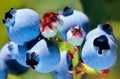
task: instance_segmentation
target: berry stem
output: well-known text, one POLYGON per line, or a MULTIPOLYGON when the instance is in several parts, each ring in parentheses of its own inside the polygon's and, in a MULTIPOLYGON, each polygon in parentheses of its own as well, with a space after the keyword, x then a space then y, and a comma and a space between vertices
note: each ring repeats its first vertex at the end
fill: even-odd
POLYGON ((77 47, 75 46, 73 46, 73 53, 74 51, 73 56, 72 62, 73 66, 73 73, 74 71, 73 75, 73 79, 80 79, 81 78, 81 74, 79 74, 79 71, 81 73, 81 71, 77 70, 76 67, 78 65, 79 61, 79 51, 77 47))

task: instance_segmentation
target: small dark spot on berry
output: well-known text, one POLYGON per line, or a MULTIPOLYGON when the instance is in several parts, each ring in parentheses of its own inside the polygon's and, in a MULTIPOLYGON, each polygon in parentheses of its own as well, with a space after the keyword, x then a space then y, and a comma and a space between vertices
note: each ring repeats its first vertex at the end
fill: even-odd
POLYGON ((73 9, 72 8, 67 6, 67 7, 64 8, 63 13, 64 16, 68 16, 73 14, 73 9))
POLYGON ((12 11, 14 8, 11 8, 12 11))
POLYGON ((69 71, 72 71, 73 70, 73 66, 72 63, 71 63, 68 68, 69 71))
POLYGON ((102 35, 100 36, 94 40, 93 44, 95 45, 93 46, 99 47, 99 52, 97 53, 102 54, 102 50, 106 49, 107 50, 111 49, 110 48, 109 44, 108 43, 108 38, 104 35, 102 35))
POLYGON ((2 21, 4 25, 6 23, 7 22, 3 19, 2 21))
POLYGON ((38 64, 38 62, 34 59, 35 53, 34 51, 30 56, 27 52, 26 57, 27 60, 26 61, 27 65, 29 65, 34 69, 36 68, 34 66, 38 64))
POLYGON ((104 24, 102 28, 107 34, 111 34, 112 32, 112 27, 108 24, 104 24))
POLYGON ((12 14, 10 12, 6 12, 8 13, 5 13, 5 19, 10 18, 11 19, 12 18, 12 14))
POLYGON ((58 72, 58 71, 54 71, 54 72, 57 76, 58 72))
POLYGON ((67 6, 67 7, 64 8, 64 13, 67 9, 71 8, 67 6))

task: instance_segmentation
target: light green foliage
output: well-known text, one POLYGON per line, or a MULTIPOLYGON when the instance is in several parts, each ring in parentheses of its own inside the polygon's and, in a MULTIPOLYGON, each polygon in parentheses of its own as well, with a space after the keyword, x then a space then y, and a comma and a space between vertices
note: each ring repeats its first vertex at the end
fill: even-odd
MULTIPOLYGON (((97 25, 98 23, 110 21, 109 23, 113 26, 114 33, 117 39, 119 44, 118 48, 118 60, 114 67, 111 68, 111 72, 107 75, 106 76, 102 76, 87 74, 88 75, 84 76, 84 79, 119 79, 119 75, 120 69, 119 71, 120 65, 120 57, 119 59, 120 53, 120 19, 120 9, 119 11, 120 0, 99 0, 101 1, 95 0, 0 0, 0 47, 1 49, 2 45, 6 43, 9 39, 6 31, 5 26, 2 22, 2 20, 4 17, 5 12, 9 10, 11 8, 18 8, 16 9, 23 8, 30 8, 38 12, 40 14, 41 18, 43 14, 49 11, 56 11, 56 12, 61 9, 62 9, 66 6, 71 6, 76 9, 78 10, 82 10, 83 11, 87 14, 90 19, 90 20, 92 27, 97 27, 93 25, 97 25), (82 1, 82 3, 79 2, 82 1)), ((28 72, 22 75, 16 75, 18 76, 12 75, 10 74, 8 78, 9 79, 54 79, 51 73, 43 74, 37 72, 31 69, 28 72)), ((66 50, 72 49, 71 48, 71 46, 66 46, 63 42, 59 42, 61 43, 58 43, 61 51, 66 50)), ((74 63, 75 65, 77 59, 73 60, 75 61, 74 63)), ((77 55, 76 56, 77 58, 77 55)), ((108 61, 109 63, 109 60, 108 61)))

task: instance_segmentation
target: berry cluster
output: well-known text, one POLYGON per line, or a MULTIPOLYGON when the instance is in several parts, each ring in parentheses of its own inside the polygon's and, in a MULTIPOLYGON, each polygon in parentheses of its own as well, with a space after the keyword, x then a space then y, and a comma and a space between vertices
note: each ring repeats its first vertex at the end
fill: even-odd
POLYGON ((15 10, 17 9, 12 8, 7 12, 5 13, 5 17, 2 22, 6 25, 6 29, 9 37, 11 40, 10 42, 6 44, 1 48, 0 55, 0 73, 1 79, 7 79, 7 75, 8 73, 17 74, 21 74, 26 72, 30 67, 34 69, 36 71, 42 73, 52 72, 55 77, 55 79, 73 79, 75 75, 79 74, 83 74, 89 72, 89 69, 93 70, 97 70, 94 72, 99 72, 100 74, 104 74, 108 73, 110 67, 111 67, 115 64, 117 57, 116 52, 117 46, 117 42, 115 38, 113 33, 112 28, 109 24, 100 24, 94 29, 89 32, 90 28, 89 24, 89 20, 87 16, 82 12, 73 9, 73 8, 69 7, 65 7, 64 10, 54 13, 56 12, 49 12, 44 14, 42 20, 40 19, 39 14, 34 11, 30 9, 21 9, 15 10), (75 64, 73 63, 76 58, 78 62, 75 64), (60 49, 64 46, 69 48, 60 49), (84 40, 86 42, 83 44, 84 40), (76 55, 77 52, 77 57, 76 55))

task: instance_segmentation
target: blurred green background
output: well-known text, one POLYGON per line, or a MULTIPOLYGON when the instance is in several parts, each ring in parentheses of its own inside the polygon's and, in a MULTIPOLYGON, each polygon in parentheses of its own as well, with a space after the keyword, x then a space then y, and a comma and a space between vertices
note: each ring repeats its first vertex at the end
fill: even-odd
MULTIPOLYGON (((91 28, 95 28, 97 24, 102 23, 108 23, 112 25, 114 33, 117 39, 119 44, 118 48, 118 59, 115 65, 111 68, 111 72, 108 74, 104 76, 95 75, 87 74, 88 75, 84 76, 84 79, 119 79, 120 65, 120 57, 119 59, 120 53, 119 55, 120 49, 120 15, 120 9, 119 4, 120 6, 120 0, 0 0, 0 49, 7 41, 8 43, 9 39, 6 31, 5 26, 2 22, 2 20, 4 17, 5 12, 9 10, 11 8, 17 8, 15 9, 24 8, 30 8, 34 10, 39 13, 40 16, 42 17, 43 14, 49 11, 56 11, 56 12, 63 8, 67 6, 70 6, 74 8, 75 9, 85 12, 86 15, 88 16, 90 20, 90 24, 91 28)), ((8 79, 54 79, 51 73, 43 74, 33 71, 35 70, 30 69, 28 72, 22 75, 13 75, 11 73, 8 77, 8 79)), ((109 63, 109 60, 108 61, 109 63)))

